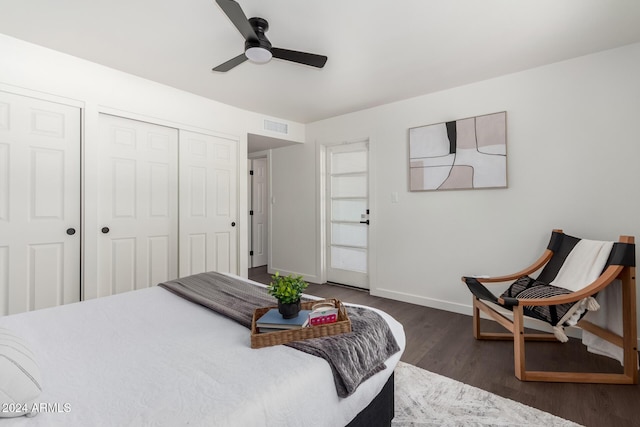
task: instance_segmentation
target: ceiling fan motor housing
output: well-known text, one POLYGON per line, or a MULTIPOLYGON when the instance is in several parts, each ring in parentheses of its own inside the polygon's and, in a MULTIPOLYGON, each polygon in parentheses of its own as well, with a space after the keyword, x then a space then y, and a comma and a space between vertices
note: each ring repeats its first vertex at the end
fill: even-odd
POLYGON ((257 39, 250 38, 245 41, 245 54, 250 61, 258 63, 263 63, 267 62, 272 58, 271 51, 272 45, 266 37, 265 33, 268 29, 268 23, 265 19, 257 17, 249 18, 249 22, 256 33, 257 39))
POLYGON ((257 39, 249 38, 245 43, 245 48, 254 47, 261 47, 270 50, 272 46, 265 33, 267 32, 269 27, 268 23, 265 19, 257 17, 249 18, 249 22, 256 33, 257 39))

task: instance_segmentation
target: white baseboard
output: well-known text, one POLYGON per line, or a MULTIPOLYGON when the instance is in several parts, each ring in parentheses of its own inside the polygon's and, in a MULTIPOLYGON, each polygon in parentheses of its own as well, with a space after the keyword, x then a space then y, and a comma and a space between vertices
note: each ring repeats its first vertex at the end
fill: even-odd
POLYGON ((452 303, 447 301, 424 297, 418 295, 381 288, 373 288, 369 290, 371 295, 400 301, 443 310, 472 316, 472 309, 471 305, 452 303))
MULTIPOLYGON (((470 316, 473 316, 473 308, 471 304, 465 304, 453 303, 446 301, 430 298, 408 293, 381 288, 370 289, 371 295, 387 298, 428 307, 447 311, 470 316)), ((525 327, 546 332, 552 333, 551 327, 544 323, 531 319, 525 319, 525 327)), ((578 328, 566 328, 565 333, 571 337, 581 339, 581 330, 578 328)), ((472 323, 470 319, 469 328, 471 334, 472 323)), ((640 339, 638 339, 638 344, 640 349, 640 339)), ((481 313, 482 319, 486 317, 481 313)), ((468 298, 471 300, 471 296, 468 298)))
POLYGON ((277 272, 281 275, 287 276, 289 275, 298 276, 302 276, 305 281, 312 283, 320 283, 318 275, 315 275, 286 270, 286 269, 268 267, 267 272, 272 275, 277 272))
MULTIPOLYGON (((421 296, 382 288, 370 289, 371 295, 419 305, 452 312, 473 317, 473 310, 472 305, 455 303, 421 296)), ((552 333, 551 327, 543 323, 533 320, 525 319, 525 327, 546 332, 552 333)), ((566 328, 564 333, 573 338, 581 339, 581 330, 578 328, 566 328)), ((638 339, 638 348, 640 348, 640 336, 638 339)), ((471 332, 471 318, 470 320, 470 334, 471 332)), ((481 317, 485 317, 481 312, 481 317)))
MULTIPOLYGON (((473 309, 471 304, 461 304, 422 296, 383 288, 373 288, 369 290, 371 295, 428 307, 448 311, 473 317, 473 309)), ((534 320, 525 319, 525 327, 546 332, 552 333, 551 327, 545 323, 534 320)), ((566 328, 564 333, 573 338, 581 339, 581 330, 578 328, 566 328)), ((471 319, 469 319, 469 330, 471 334, 472 328, 471 319)), ((638 348, 640 348, 640 336, 638 339, 638 348)), ((311 278, 309 281, 314 282, 311 278)), ((486 317, 481 314, 484 319, 486 317)), ((471 300, 471 296, 468 298, 471 300)))

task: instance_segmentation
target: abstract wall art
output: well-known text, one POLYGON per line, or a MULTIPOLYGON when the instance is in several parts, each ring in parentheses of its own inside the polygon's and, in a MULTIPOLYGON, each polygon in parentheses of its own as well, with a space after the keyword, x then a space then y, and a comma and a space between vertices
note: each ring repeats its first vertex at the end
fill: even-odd
POLYGON ((507 188, 506 145, 506 112, 491 114, 413 128, 409 129, 409 181, 410 191, 492 188, 507 188))

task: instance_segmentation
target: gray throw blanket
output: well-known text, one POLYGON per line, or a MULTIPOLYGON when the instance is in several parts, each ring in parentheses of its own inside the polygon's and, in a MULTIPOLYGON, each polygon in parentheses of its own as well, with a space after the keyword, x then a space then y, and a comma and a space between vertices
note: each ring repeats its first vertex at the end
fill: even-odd
MULTIPOLYGON (((325 359, 331 367, 338 396, 345 397, 353 393, 359 385, 369 377, 385 368, 384 361, 400 349, 386 321, 374 311, 357 307, 346 307, 352 326, 352 332, 338 335, 292 342, 285 345, 325 359)), ((274 298, 269 296, 265 288, 258 287, 244 281, 215 272, 207 272, 173 280, 158 285, 190 301, 202 305, 236 321, 245 327, 250 328, 254 310, 261 307, 273 306, 276 302, 274 298)))

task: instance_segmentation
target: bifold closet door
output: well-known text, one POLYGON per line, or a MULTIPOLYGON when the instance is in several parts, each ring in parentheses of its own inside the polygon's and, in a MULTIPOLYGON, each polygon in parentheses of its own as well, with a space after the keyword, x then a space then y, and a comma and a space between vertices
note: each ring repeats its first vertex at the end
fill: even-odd
POLYGON ((98 207, 98 230, 91 231, 98 234, 98 289, 101 296, 153 286, 161 282, 177 277, 178 257, 178 172, 177 167, 178 133, 176 129, 100 113, 100 159, 98 207))
POLYGON ((179 275, 184 276, 207 271, 238 273, 237 258, 237 231, 238 227, 237 208, 238 193, 237 176, 237 141, 193 132, 180 130, 180 264, 179 275))
POLYGON ((80 301, 80 126, 81 116, 79 108, 0 91, 0 316, 80 301))

